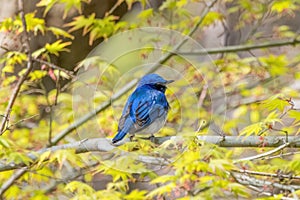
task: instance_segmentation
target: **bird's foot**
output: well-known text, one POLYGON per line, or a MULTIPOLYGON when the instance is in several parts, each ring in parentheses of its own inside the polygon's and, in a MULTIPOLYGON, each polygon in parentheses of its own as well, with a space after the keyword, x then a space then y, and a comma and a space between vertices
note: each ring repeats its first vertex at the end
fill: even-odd
POLYGON ((155 137, 156 136, 152 135, 148 137, 143 137, 140 139, 149 140, 152 142, 156 141, 155 140, 155 137))
POLYGON ((130 135, 129 138, 131 142, 136 142, 137 140, 135 137, 134 139, 135 135, 130 135))

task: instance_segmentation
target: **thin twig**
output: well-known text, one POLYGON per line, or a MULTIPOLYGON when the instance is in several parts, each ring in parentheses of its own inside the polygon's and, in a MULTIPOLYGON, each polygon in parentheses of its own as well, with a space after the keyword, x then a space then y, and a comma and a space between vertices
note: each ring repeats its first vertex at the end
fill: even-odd
POLYGON ((16 122, 9 125, 9 127, 8 125, 6 129, 9 130, 11 130, 11 127, 13 127, 27 120, 29 120, 37 116, 39 116, 39 114, 37 114, 26 118, 24 118, 16 122))
POLYGON ((300 176, 296 176, 284 174, 279 174, 271 173, 263 172, 248 170, 236 169, 231 170, 234 172, 235 172, 247 174, 262 176, 273 177, 281 178, 294 179, 300 179, 300 176))
POLYGON ((21 176, 25 174, 28 168, 29 167, 24 167, 18 170, 17 171, 17 172, 12 175, 11 175, 9 179, 3 183, 0 189, 0 197, 3 198, 4 193, 13 185, 15 181, 19 179, 21 176))
POLYGON ((297 38, 293 39, 292 39, 280 41, 276 41, 266 42, 258 44, 238 45, 229 46, 225 47, 215 48, 210 48, 196 51, 190 52, 177 51, 176 53, 180 55, 198 55, 213 54, 230 53, 234 52, 247 51, 255 49, 270 48, 291 45, 289 46, 294 46, 300 43, 300 39, 295 39, 297 38))
POLYGON ((261 154, 256 155, 244 158, 234 161, 234 163, 237 163, 245 161, 249 161, 259 159, 261 159, 265 157, 273 154, 278 152, 291 145, 297 142, 299 142, 299 138, 291 142, 287 142, 281 145, 276 148, 261 154))
POLYGON ((58 76, 56 82, 56 92, 55 96, 54 105, 56 106, 58 101, 58 97, 60 93, 61 86, 60 85, 60 76, 61 70, 58 71, 58 76))
POLYGON ((98 163, 100 162, 94 162, 83 168, 79 170, 74 171, 74 172, 69 174, 68 176, 64 177, 64 179, 58 179, 49 184, 44 188, 42 189, 43 193, 47 194, 48 193, 53 192, 51 191, 55 190, 58 185, 63 183, 67 183, 85 174, 89 171, 90 171, 90 168, 94 167, 100 164, 98 163))
POLYGON ((300 151, 296 151, 298 152, 292 152, 282 153, 278 155, 272 156, 268 156, 261 159, 263 160, 268 160, 276 158, 282 158, 286 156, 291 156, 296 154, 300 154, 300 151))
POLYGON ((45 110, 48 114, 49 112, 49 126, 48 137, 48 141, 49 145, 51 145, 52 131, 53 114, 53 106, 50 101, 49 98, 49 94, 48 94, 46 89, 43 83, 41 82, 40 81, 40 86, 44 91, 43 93, 46 100, 47 106, 45 110))
POLYGON ((7 48, 7 47, 0 45, 0 48, 7 52, 11 51, 7 48))
POLYGON ((112 14, 121 4, 125 2, 125 0, 117 0, 117 1, 108 12, 106 12, 105 16, 108 16, 112 14))
POLYGON ((203 88, 199 97, 198 103, 198 107, 202 107, 204 100, 207 94, 208 86, 206 83, 203 87, 203 88))
POLYGON ((48 138, 49 146, 53 145, 51 143, 52 136, 52 132, 53 118, 53 112, 52 105, 50 105, 49 108, 50 108, 49 115, 49 127, 48 138))
POLYGON ((240 184, 247 185, 252 185, 258 187, 272 186, 272 187, 281 189, 291 191, 291 192, 295 190, 299 190, 300 188, 300 186, 296 185, 285 185, 280 183, 268 181, 266 180, 262 180, 252 177, 249 176, 244 174, 235 173, 231 173, 231 174, 240 184))
MULTIPOLYGON (((259 193, 260 194, 268 196, 274 196, 276 199, 276 195, 270 192, 268 192, 264 191, 264 188, 261 188, 261 189, 252 185, 246 185, 244 186, 250 189, 259 193)), ((287 197, 282 197, 279 199, 284 200, 295 200, 295 199, 287 197)))
POLYGON ((254 191, 258 192, 258 194, 262 194, 268 196, 273 196, 272 193, 268 192, 265 192, 264 189, 261 189, 257 187, 250 185, 243 185, 246 187, 254 191))
MULTIPOLYGON (((206 97, 208 88, 208 84, 205 84, 202 89, 201 93, 199 97, 198 104, 198 108, 201 108, 203 104, 204 100, 206 97)), ((203 123, 204 124, 203 120, 200 124, 200 119, 198 119, 197 128, 196 132, 200 132, 202 128, 203 123)))
POLYGON ((33 58, 33 61, 35 61, 48 66, 53 69, 56 69, 61 71, 65 73, 69 76, 73 78, 76 78, 76 75, 75 77, 74 72, 68 70, 58 66, 52 63, 45 61, 41 59, 35 58, 33 58))

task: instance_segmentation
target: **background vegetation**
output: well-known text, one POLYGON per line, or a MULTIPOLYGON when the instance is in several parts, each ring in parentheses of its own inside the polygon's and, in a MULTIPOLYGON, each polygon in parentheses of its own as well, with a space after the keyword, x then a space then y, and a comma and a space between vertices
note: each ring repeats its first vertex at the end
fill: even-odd
POLYGON ((21 0, 9 1, 2 0, 0 31, 1 42, 0 117, 0 195, 2 199, 222 199, 230 198, 249 199, 297 199, 300 194, 300 175, 299 142, 300 122, 299 101, 300 75, 299 32, 300 2, 296 0, 264 1, 236 0, 216 1, 178 0, 155 1, 133 0, 104 1, 90 0, 49 0, 31 1, 21 0), (117 121, 128 96, 140 76, 154 71, 177 81, 168 88, 167 95, 171 108, 165 127, 157 134, 158 138, 152 141, 139 139, 133 143, 127 140, 117 148, 109 144, 109 139, 117 132, 117 121))

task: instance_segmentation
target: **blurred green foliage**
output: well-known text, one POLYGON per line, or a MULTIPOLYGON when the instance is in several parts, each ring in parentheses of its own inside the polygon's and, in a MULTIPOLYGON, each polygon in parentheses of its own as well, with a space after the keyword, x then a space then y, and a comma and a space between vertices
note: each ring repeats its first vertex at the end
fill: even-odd
MULTIPOLYGON (((299 177, 300 171, 299 151, 295 151, 295 155, 263 160, 246 161, 240 164, 234 164, 234 159, 268 151, 263 145, 259 148, 223 148, 197 140, 197 135, 211 134, 210 124, 224 120, 221 129, 224 134, 240 136, 260 135, 262 138, 269 135, 298 135, 300 131, 300 111, 294 105, 294 101, 299 101, 299 91, 291 86, 295 80, 299 82, 300 56, 285 51, 277 54, 267 49, 255 56, 241 56, 240 52, 221 54, 210 62, 197 59, 192 62, 179 55, 175 55, 164 64, 172 69, 176 69, 180 77, 166 92, 171 108, 166 124, 157 135, 162 136, 179 135, 184 138, 178 142, 170 141, 157 145, 149 141, 140 140, 127 143, 112 151, 115 155, 92 153, 77 154, 74 150, 45 151, 35 162, 27 155, 49 145, 49 141, 77 119, 92 111, 97 106, 107 101, 129 81, 142 75, 141 70, 134 71, 134 66, 140 65, 142 69, 147 69, 149 61, 154 62, 160 57, 166 55, 176 43, 169 41, 163 41, 158 53, 155 45, 161 44, 160 38, 150 37, 143 38, 146 42, 139 48, 140 43, 134 40, 122 41, 116 35, 135 28, 148 26, 166 28, 186 35, 200 19, 198 9, 195 15, 193 6, 206 5, 202 1, 188 0, 166 0, 156 9, 150 8, 147 1, 136 0, 117 1, 115 5, 126 4, 129 10, 134 3, 141 3, 142 10, 134 21, 120 19, 109 12, 102 18, 98 18, 94 13, 87 16, 81 13, 83 6, 91 2, 86 0, 41 0, 36 6, 42 8, 45 17, 56 4, 64 5, 64 19, 73 8, 79 13, 62 27, 48 26, 44 18, 37 17, 36 12, 25 13, 27 28, 32 40, 37 36, 46 38, 49 33, 57 39, 29 52, 34 59, 41 59, 51 64, 46 64, 35 61, 35 69, 31 72, 23 85, 11 112, 5 131, 0 138, 0 149, 1 165, 24 163, 27 169, 24 175, 14 181, 3 195, 4 199, 127 199, 205 199, 224 198, 228 196, 251 199, 256 197, 249 188, 241 184, 231 176, 230 171, 234 169, 246 169, 261 172, 290 174, 299 177), (104 40, 104 47, 100 49, 102 56, 92 55, 81 61, 73 70, 79 76, 73 77, 61 70, 52 66, 64 51, 72 58, 73 53, 69 48, 75 39, 75 31, 81 31, 83 36, 89 35, 88 43, 91 45, 100 40, 104 40), (224 104, 227 114, 222 111, 212 112, 212 97, 217 98, 224 91, 228 101, 219 103, 224 104), (173 160, 171 163, 154 166, 138 160, 140 155, 145 156, 173 160), (106 61, 121 53, 130 45, 138 49, 120 57, 110 63, 106 61), (46 79, 51 80, 57 87, 48 92, 44 84, 46 79), (132 185, 146 182, 148 187, 132 189, 132 185), (201 104, 200 98, 206 84, 209 88, 201 104), (99 177, 110 177, 105 183, 98 184, 99 177), (92 74, 100 77, 81 74, 87 69, 92 74), (117 37, 111 43, 105 44, 109 37, 117 37), (199 120, 205 121, 199 132, 195 132, 201 124, 199 120), (77 91, 81 95, 74 95, 73 91, 77 91), (131 154, 122 155, 123 150, 131 154), (217 76, 223 81, 217 81, 217 76), (203 66, 198 70, 197 65, 203 66)), ((228 0, 223 4, 232 3, 225 12, 215 8, 207 14, 198 31, 204 31, 225 21, 229 14, 238 14, 239 18, 234 29, 238 31, 253 24, 259 26, 270 16, 276 18, 293 16, 299 12, 299 1, 290 0, 272 1, 228 0)), ((71 143, 80 139, 94 137, 111 137, 117 132, 117 121, 128 96, 124 96, 98 115, 95 120, 90 120, 67 137, 61 140, 58 144, 71 143)), ((28 52, 22 48, 21 50, 9 50, 0 57, 1 70, 0 89, 0 113, 3 118, 11 92, 20 78, 24 74, 28 60, 28 52)), ((24 29, 21 17, 18 13, 15 17, 3 19, 0 24, 0 31, 5 34, 14 34, 23 38, 24 29)), ((294 38, 299 36, 287 25, 274 26, 268 38, 278 40, 294 38)), ((263 30, 255 28, 243 43, 259 43, 265 34, 263 30)), ((17 170, 2 170, 0 174, 0 188, 17 170)), ((293 183, 290 179, 277 180, 277 178, 259 177, 274 182, 293 183)), ((283 196, 292 196, 287 192, 278 192, 282 194, 272 194, 272 199, 279 199, 283 196)), ((262 188, 266 191, 270 191, 274 188, 262 188)), ((174 73, 167 70, 166 75, 174 73)), ((200 34, 200 38, 206 37, 200 34)))

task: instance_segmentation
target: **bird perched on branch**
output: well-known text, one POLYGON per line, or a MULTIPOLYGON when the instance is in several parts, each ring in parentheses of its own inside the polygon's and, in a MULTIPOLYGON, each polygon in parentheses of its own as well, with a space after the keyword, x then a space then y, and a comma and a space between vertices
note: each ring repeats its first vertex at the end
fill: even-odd
POLYGON ((166 80, 160 76, 156 74, 148 74, 143 77, 139 82, 135 90, 129 97, 125 106, 121 117, 119 121, 118 132, 112 140, 113 144, 121 140, 129 133, 132 137, 136 133, 145 133, 150 134, 153 138, 153 134, 158 131, 162 128, 165 122, 168 111, 170 107, 166 98, 165 93, 167 84, 173 82, 173 80, 166 80))

